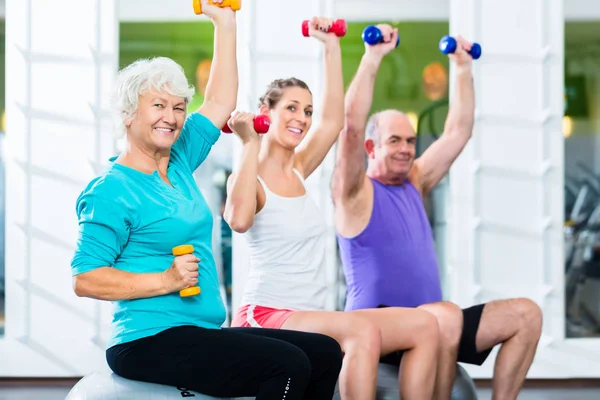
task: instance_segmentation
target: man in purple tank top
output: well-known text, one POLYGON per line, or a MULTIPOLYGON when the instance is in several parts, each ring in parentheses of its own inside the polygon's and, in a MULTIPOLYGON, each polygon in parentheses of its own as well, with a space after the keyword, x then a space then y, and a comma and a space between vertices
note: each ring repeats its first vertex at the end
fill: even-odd
MULTIPOLYGON (((455 66, 455 91, 442 136, 427 149, 422 156, 415 160, 416 135, 410 122, 403 113, 393 110, 378 112, 368 120, 377 72, 383 58, 390 48, 380 45, 368 46, 346 95, 346 123, 338 142, 337 159, 332 188, 335 207, 335 222, 348 290, 346 310, 385 307, 419 307, 433 313, 438 319, 441 339, 435 399, 449 399, 456 371, 456 361, 481 365, 496 345, 501 345, 496 361, 493 383, 493 399, 516 399, 532 362, 541 333, 542 315, 540 308, 530 299, 496 300, 461 310, 457 305, 443 301, 433 237, 422 199, 440 182, 471 137, 474 120, 474 92, 471 68, 470 43, 459 37, 456 53, 448 55, 455 66), (365 169, 365 149, 369 163, 365 169)), ((400 363, 401 354, 383 361, 400 363)), ((381 25, 382 32, 389 32, 389 26, 381 25)))

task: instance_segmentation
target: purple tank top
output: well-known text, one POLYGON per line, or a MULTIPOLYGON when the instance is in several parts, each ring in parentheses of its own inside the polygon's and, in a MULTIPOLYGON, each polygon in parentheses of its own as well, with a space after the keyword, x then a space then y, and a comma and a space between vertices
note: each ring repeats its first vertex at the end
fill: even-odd
POLYGON ((368 308, 375 308, 381 305, 390 306, 415 307, 427 303, 441 301, 442 297, 437 258, 431 229, 420 194, 413 184, 407 180, 401 186, 387 186, 371 178, 374 190, 374 198, 372 214, 366 228, 354 238, 348 239, 337 235, 347 286, 346 311, 368 308))

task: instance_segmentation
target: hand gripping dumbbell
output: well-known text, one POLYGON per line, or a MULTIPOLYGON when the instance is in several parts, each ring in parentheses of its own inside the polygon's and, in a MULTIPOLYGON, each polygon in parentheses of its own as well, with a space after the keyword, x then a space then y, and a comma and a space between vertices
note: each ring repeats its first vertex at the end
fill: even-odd
MULTIPOLYGON (((363 31, 362 36, 362 40, 366 43, 370 45, 375 45, 383 42, 383 35, 380 29, 375 26, 371 25, 366 27, 363 31)), ((400 37, 398 33, 396 45, 397 48, 400 42, 400 37)))
MULTIPOLYGON (((345 36, 347 31, 347 26, 346 21, 342 19, 337 19, 332 25, 327 32, 333 32, 336 36, 341 37, 345 36)), ((304 20, 302 23, 302 33, 304 37, 309 37, 309 20, 304 20)))
MULTIPOLYGON (((225 0, 220 4, 216 4, 220 7, 231 7, 232 11, 237 11, 241 9, 241 0, 225 0)), ((199 15, 202 14, 202 9, 201 0, 193 0, 193 7, 195 14, 199 15)), ((209 4, 215 5, 213 1, 214 0, 209 0, 209 4)))
MULTIPOLYGON (((456 39, 450 36, 446 35, 447 36, 443 36, 439 43, 439 47, 440 51, 444 54, 451 54, 455 52, 457 47, 457 43, 456 39)), ((473 43, 470 51, 467 51, 475 61, 480 58, 482 51, 481 46, 477 43, 473 43)))
MULTIPOLYGON (((179 256, 187 254, 191 254, 195 251, 193 245, 185 244, 187 245, 181 245, 173 248, 171 253, 175 256, 179 256)), ((201 291, 199 286, 193 286, 183 289, 179 292, 181 297, 188 297, 198 295, 201 291)))
MULTIPOLYGON (((264 134, 268 132, 270 125, 270 120, 268 116, 263 114, 255 116, 254 121, 254 130, 259 134, 264 134)), ((232 132, 227 123, 220 129, 225 133, 232 133, 232 132)))

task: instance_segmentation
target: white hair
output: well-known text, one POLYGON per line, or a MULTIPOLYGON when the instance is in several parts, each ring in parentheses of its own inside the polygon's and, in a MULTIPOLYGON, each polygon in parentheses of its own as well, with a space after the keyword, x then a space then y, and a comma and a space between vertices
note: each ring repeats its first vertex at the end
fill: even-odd
POLYGON ((149 59, 139 59, 121 70, 117 76, 116 87, 114 94, 113 105, 118 116, 117 121, 118 125, 117 136, 122 136, 126 133, 125 121, 134 117, 138 110, 140 95, 152 89, 175 96, 184 98, 188 105, 191 101, 195 90, 194 86, 190 85, 181 66, 171 59, 163 56, 149 59))
POLYGON ((397 110, 391 109, 386 109, 388 110, 379 111, 375 113, 368 119, 365 130, 365 135, 366 139, 372 139, 376 146, 379 146, 381 143, 381 132, 379 128, 379 124, 382 117, 387 114, 396 115, 401 115, 407 117, 403 112, 397 110))
POLYGON ((380 133, 378 129, 379 118, 380 118, 382 112, 377 112, 371 116, 368 120, 366 125, 365 132, 366 139, 372 139, 376 146, 379 146, 380 142, 380 133))

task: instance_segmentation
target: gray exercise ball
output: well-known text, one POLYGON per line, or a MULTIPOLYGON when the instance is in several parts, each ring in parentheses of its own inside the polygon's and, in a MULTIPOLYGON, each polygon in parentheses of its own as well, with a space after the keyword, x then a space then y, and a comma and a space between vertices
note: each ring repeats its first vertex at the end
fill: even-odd
POLYGON ((253 400, 254 397, 233 398, 217 398, 203 394, 184 388, 131 380, 119 376, 109 370, 105 369, 85 376, 70 390, 65 400, 114 400, 137 399, 168 400, 179 400, 185 398, 190 398, 196 400, 253 400))
MULTIPOLYGON (((380 363, 378 371, 377 400, 396 400, 400 399, 398 379, 399 368, 396 366, 380 363)), ((457 371, 455 380, 452 391, 451 400, 477 400, 477 395, 476 388, 473 381, 463 367, 457 364, 457 371)), ((342 400, 337 386, 332 400, 342 400)))
POLYGON ((452 391, 451 400, 477 400, 477 391, 474 382, 463 367, 457 364, 457 371, 452 391))

